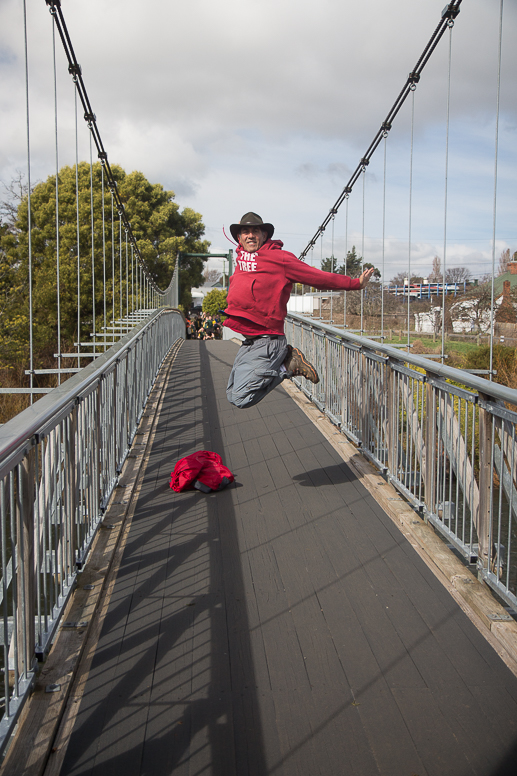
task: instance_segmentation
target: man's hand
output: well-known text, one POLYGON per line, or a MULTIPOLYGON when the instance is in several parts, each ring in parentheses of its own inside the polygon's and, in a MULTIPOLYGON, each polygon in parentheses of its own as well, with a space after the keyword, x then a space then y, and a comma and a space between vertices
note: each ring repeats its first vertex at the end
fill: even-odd
POLYGON ((359 278, 360 282, 360 288, 363 290, 368 283, 375 272, 375 267, 370 268, 363 271, 359 278))

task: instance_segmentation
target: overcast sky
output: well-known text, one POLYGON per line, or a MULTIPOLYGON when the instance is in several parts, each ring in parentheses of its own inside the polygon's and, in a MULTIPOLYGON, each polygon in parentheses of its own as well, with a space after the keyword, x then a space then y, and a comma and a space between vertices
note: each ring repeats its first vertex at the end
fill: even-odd
MULTIPOLYGON (((127 0, 62 0, 63 12, 109 159, 175 191, 178 204, 201 212, 214 253, 232 248, 221 232, 251 209, 276 226, 275 234, 294 254, 302 251, 341 192, 391 106, 440 19, 445 0, 361 0, 238 0, 142 1, 127 0)), ((468 267, 476 278, 491 269, 494 189, 494 157, 500 0, 464 0, 453 30, 446 265, 468 267)), ((388 279, 407 268, 424 275, 430 271, 433 255, 444 255, 445 133, 449 41, 447 32, 425 70, 414 96, 413 182, 411 216, 411 252, 408 247, 411 101, 407 101, 387 140, 384 277, 388 279)), ((517 141, 517 0, 504 0, 496 235, 496 262, 503 249, 517 250, 517 141)), ((22 0, 0 0, 0 180, 7 182, 26 166, 25 85, 22 0)), ((54 111, 51 20, 45 0, 27 0, 32 178, 40 181, 55 171, 54 111)), ((344 205, 335 219, 334 254, 342 262, 346 243, 381 268, 382 259, 384 154, 381 145, 366 173, 364 235, 362 182, 350 196, 347 228, 344 205)), ((73 89, 61 44, 57 39, 59 142, 59 166, 75 163, 73 89)), ((309 259, 316 264, 332 250, 331 229, 309 259)), ((80 158, 88 159, 88 134, 85 125, 80 132, 80 158)))

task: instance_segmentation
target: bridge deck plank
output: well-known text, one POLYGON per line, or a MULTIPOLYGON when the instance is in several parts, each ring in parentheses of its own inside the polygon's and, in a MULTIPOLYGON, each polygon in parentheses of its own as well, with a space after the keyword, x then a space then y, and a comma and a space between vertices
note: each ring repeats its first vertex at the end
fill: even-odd
POLYGON ((151 774, 234 776, 349 776, 506 776, 514 765, 500 763, 517 750, 517 681, 340 457, 284 391, 278 389, 250 411, 235 410, 225 401, 225 383, 236 349, 233 343, 185 342, 173 370, 115 588, 62 770, 63 776, 137 776, 151 774), (237 485, 218 494, 172 493, 167 484, 175 461, 199 448, 217 450, 236 475, 237 485))

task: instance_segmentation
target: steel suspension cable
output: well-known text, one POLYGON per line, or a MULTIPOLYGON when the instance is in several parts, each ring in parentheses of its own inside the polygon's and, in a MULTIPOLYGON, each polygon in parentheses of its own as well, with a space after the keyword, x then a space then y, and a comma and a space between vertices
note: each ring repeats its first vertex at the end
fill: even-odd
POLYGON ((23 0, 24 45, 25 65, 26 129, 27 169, 28 192, 27 193, 27 217, 28 239, 28 271, 29 293, 29 341, 30 371, 30 403, 33 404, 34 370, 33 341, 33 282, 32 275, 33 271, 32 260, 32 220, 31 197, 31 161, 30 138, 30 114, 29 91, 28 45, 27 23, 26 12, 26 0, 23 0))
POLYGON ((56 63, 55 29, 54 15, 52 21, 52 36, 54 95, 55 142, 55 158, 56 168, 55 191, 55 196, 56 240, 56 288, 57 310, 57 340, 58 362, 58 385, 61 385, 61 328, 60 305, 60 241, 59 218, 59 157, 58 134, 57 82, 56 63))
POLYGON ((129 239, 134 247, 137 260, 141 265, 143 273, 158 293, 163 294, 155 285, 151 278, 147 265, 140 252, 121 198, 118 192, 117 183, 113 175, 97 124, 96 117, 94 113, 84 84, 81 68, 77 60, 63 14, 60 0, 45 0, 53 17, 60 36, 65 53, 69 64, 68 68, 69 72, 77 81, 77 88, 84 110, 84 117, 90 129, 97 150, 98 158, 104 160, 107 180, 113 191, 117 207, 125 226, 128 230, 129 239))
MULTIPOLYGON (((364 166, 362 174, 362 231, 361 254, 361 275, 364 270, 364 259, 365 237, 365 194, 366 172, 366 166, 364 166)), ((365 290, 362 288, 360 299, 360 332, 362 337, 364 330, 364 298, 365 290)))
MULTIPOLYGON (((323 231, 320 236, 320 268, 322 267, 323 259, 323 231)), ((320 299, 319 303, 320 319, 323 320, 323 316, 322 303, 323 301, 322 292, 320 289, 319 298, 320 299)))
POLYGON ((131 311, 133 315, 135 308, 134 285, 134 252, 132 244, 131 247, 131 311))
POLYGON ((92 296, 93 338, 94 342, 96 338, 96 319, 95 296, 95 257, 94 234, 94 209, 93 186, 93 160, 92 137, 91 130, 89 139, 90 143, 90 197, 91 219, 91 250, 92 286, 92 296))
POLYGON ((110 192, 111 196, 111 236, 112 258, 112 325, 114 325, 115 319, 115 237, 114 214, 114 200, 113 191, 111 188, 110 192))
MULTIPOLYGON (((334 273, 334 228, 335 218, 333 214, 332 218, 331 243, 331 272, 334 273)), ((331 291, 330 300, 330 323, 333 324, 333 291, 331 291)))
POLYGON ((119 315, 121 321, 123 317, 122 296, 122 288, 123 284, 122 275, 122 216, 119 210, 119 299, 120 297, 119 315))
POLYGON ((449 20, 449 45, 448 68, 447 101, 446 128, 445 170, 444 214, 444 236, 443 259, 442 296, 442 331, 441 360, 443 364, 445 360, 445 319, 446 275, 447 251, 447 227, 448 205, 448 175, 449 153, 450 113, 451 82, 452 50, 452 29, 454 24, 454 20, 449 20))
POLYGON ((104 164, 101 162, 101 191, 102 213, 102 238, 103 260, 103 310, 104 340, 106 343, 107 325, 106 294, 106 250, 105 227, 105 196, 104 173, 104 164))
POLYGON ((75 155, 76 159, 75 174, 76 196, 76 219, 77 241, 77 327, 78 357, 77 366, 80 367, 81 351, 81 295, 80 255, 80 219, 79 196, 79 173, 78 168, 79 164, 78 141, 78 123, 77 100, 77 90, 74 86, 75 123, 75 155))
POLYGON ((370 160, 381 141, 385 133, 390 131, 394 120, 411 91, 411 86, 418 83, 426 64, 433 53, 446 30, 450 19, 455 19, 459 13, 462 0, 454 0, 446 6, 442 12, 440 21, 423 51, 415 66, 409 75, 400 93, 392 106, 380 128, 350 178, 347 184, 324 220, 299 257, 304 260, 312 244, 315 244, 320 235, 324 232, 331 219, 332 213, 336 214, 348 194, 352 191, 353 187, 359 178, 365 166, 369 164, 370 160))
POLYGON ((494 184, 493 207, 492 260, 491 302, 490 329, 490 380, 493 381, 493 349, 494 327, 494 289, 495 267, 495 251, 496 229, 497 201, 498 165, 498 146, 500 106, 501 69, 502 57, 502 36, 503 14, 503 0, 500 0, 499 29, 498 54, 497 90, 496 105, 495 149, 494 160, 494 184))
POLYGON ((387 166, 387 142, 388 132, 384 132, 384 152, 383 175, 383 187, 382 210, 382 261, 381 265, 382 269, 381 276, 381 343, 384 343, 384 295, 385 273, 385 235, 386 213, 386 188, 387 166))
POLYGON ((383 160, 383 183, 382 206, 382 239, 381 262, 381 317, 380 338, 382 344, 384 340, 384 294, 385 260, 385 236, 386 214, 386 180, 387 158, 387 137, 388 133, 385 133, 384 139, 383 160))
POLYGON ((129 319, 129 278, 128 255, 128 232, 125 228, 125 242, 126 264, 126 318, 129 319))
MULTIPOLYGON (((349 195, 347 192, 345 199, 345 259, 344 263, 345 271, 345 275, 347 275, 348 244, 348 228, 349 206, 349 195)), ((347 306, 347 298, 346 291, 343 292, 344 304, 344 328, 346 328, 347 306)))
POLYGON ((408 295, 407 302, 407 348, 409 353, 410 345, 410 302, 411 296, 410 292, 411 282, 411 254, 412 232, 412 200, 413 178, 413 162, 414 140, 414 91, 416 86, 412 84, 411 117, 411 129, 410 152, 409 190, 409 212, 408 235, 408 282, 407 291, 408 295))

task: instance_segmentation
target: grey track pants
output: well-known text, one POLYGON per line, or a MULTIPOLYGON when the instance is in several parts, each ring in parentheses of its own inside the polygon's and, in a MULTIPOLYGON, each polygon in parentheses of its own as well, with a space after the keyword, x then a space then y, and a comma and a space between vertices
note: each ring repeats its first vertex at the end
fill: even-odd
POLYGON ((280 336, 276 339, 262 337, 251 341, 246 339, 241 346, 237 355, 230 375, 226 393, 229 402, 240 408, 251 407, 259 402, 284 379, 291 377, 289 372, 281 372, 280 368, 288 353, 286 337, 280 336))

